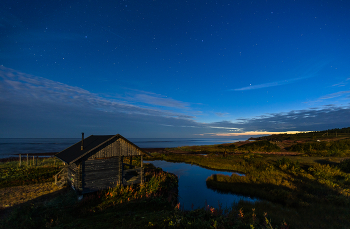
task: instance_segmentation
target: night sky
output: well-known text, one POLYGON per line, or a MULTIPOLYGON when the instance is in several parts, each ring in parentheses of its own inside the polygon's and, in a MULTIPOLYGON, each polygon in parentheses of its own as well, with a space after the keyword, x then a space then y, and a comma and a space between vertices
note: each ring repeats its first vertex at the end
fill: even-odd
POLYGON ((81 132, 87 134, 120 134, 126 137, 205 137, 245 135, 277 132, 322 130, 350 126, 350 15, 350 1, 267 0, 255 1, 154 0, 84 1, 24 1, 2 0, 0 13, 0 137, 79 137, 81 132))

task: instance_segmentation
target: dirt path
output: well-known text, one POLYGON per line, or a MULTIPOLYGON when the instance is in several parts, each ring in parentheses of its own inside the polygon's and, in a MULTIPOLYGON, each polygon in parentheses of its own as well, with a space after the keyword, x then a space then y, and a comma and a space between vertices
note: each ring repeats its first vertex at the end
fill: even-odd
POLYGON ((35 184, 31 185, 19 186, 5 188, 1 188, 0 191, 0 208, 6 208, 32 200, 44 195, 55 192, 61 189, 63 189, 58 187, 58 186, 51 182, 46 183, 35 184))

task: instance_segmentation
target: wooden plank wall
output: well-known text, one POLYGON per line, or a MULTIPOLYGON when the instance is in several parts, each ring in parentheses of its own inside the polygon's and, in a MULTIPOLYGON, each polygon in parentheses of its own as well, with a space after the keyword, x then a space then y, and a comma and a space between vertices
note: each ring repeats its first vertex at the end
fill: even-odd
POLYGON ((123 139, 118 139, 118 140, 120 143, 120 149, 121 155, 126 156, 137 156, 141 155, 141 151, 134 146, 123 139))
POLYGON ((114 140, 113 140, 101 146, 95 151, 91 152, 91 155, 88 156, 88 160, 94 159, 97 158, 105 158, 117 156, 138 156, 142 154, 142 152, 134 146, 121 138, 118 139, 114 140))
POLYGON ((85 161, 84 169, 84 173, 82 178, 84 182, 83 185, 84 188, 83 193, 91 192, 115 186, 119 181, 119 173, 120 157, 114 157, 98 160, 89 160, 85 161))
POLYGON ((78 163, 80 164, 77 164, 76 177, 75 182, 76 192, 77 190, 80 195, 83 190, 83 185, 82 181, 83 177, 82 168, 82 163, 78 163))
POLYGON ((72 164, 68 166, 67 169, 68 182, 74 189, 75 191, 76 189, 76 178, 77 180, 76 176, 77 168, 76 164, 72 164))

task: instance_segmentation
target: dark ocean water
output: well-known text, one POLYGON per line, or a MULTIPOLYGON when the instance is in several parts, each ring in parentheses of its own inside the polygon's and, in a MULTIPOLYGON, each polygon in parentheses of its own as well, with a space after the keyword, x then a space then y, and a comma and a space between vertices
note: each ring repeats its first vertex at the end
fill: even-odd
MULTIPOLYGON (((0 138, 0 158, 8 157, 8 156, 16 154, 39 153, 55 152, 59 152, 80 141, 80 138, 0 138)), ((219 144, 226 143, 230 143, 242 140, 246 140, 246 138, 127 138, 132 142, 141 148, 168 148, 182 146, 205 145, 219 144)))

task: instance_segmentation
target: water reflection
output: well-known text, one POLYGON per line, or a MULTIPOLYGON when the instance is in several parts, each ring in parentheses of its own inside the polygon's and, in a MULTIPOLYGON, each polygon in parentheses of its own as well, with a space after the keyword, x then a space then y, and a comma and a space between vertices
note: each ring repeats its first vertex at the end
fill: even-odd
MULTIPOLYGON (((241 200, 250 201, 254 202, 256 199, 248 197, 226 193, 218 192, 208 188, 206 184, 206 179, 210 176, 214 174, 221 174, 230 176, 233 172, 217 171, 213 170, 200 167, 200 166, 183 163, 178 163, 162 161, 144 161, 147 163, 152 163, 154 166, 162 168, 165 171, 176 174, 179 178, 179 200, 181 208, 183 207, 186 210, 191 210, 191 205, 193 204, 193 209, 200 208, 204 207, 206 203, 211 206, 217 208, 219 203, 221 203, 223 207, 231 207, 233 203, 237 203, 241 200)), ((237 173, 235 174, 241 175, 245 175, 237 173)))

